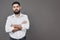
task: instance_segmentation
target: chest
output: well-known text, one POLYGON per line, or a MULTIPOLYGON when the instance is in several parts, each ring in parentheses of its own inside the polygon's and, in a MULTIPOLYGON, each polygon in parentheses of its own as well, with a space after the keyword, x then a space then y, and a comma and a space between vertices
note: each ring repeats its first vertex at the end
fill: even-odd
POLYGON ((20 24, 26 19, 23 17, 19 17, 21 18, 12 18, 11 20, 11 24, 20 24))

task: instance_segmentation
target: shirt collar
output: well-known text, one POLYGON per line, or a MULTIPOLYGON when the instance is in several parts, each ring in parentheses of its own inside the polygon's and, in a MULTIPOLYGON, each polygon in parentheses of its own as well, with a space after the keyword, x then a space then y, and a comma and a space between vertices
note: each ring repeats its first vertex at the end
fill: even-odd
MULTIPOLYGON (((23 14, 20 12, 20 16, 18 17, 22 17, 23 14)), ((13 16, 14 17, 16 17, 14 13, 13 16)))

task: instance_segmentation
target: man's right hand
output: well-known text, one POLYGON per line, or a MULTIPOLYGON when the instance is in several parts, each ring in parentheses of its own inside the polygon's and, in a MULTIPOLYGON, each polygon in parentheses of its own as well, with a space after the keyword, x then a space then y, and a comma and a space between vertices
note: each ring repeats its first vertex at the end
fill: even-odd
POLYGON ((18 28, 15 28, 11 31, 14 32, 15 32, 19 30, 18 28))

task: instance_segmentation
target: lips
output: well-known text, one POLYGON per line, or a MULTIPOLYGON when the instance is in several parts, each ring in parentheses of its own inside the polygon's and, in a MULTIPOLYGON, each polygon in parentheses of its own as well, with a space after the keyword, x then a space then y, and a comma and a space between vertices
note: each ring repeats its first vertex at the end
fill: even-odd
POLYGON ((18 12, 18 10, 15 10, 15 12, 18 12))

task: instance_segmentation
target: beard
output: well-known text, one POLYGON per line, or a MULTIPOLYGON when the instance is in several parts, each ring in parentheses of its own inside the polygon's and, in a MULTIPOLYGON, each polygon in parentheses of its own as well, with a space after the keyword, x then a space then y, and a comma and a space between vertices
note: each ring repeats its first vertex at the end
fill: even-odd
POLYGON ((17 10, 15 10, 14 13, 15 14, 20 14, 20 9, 19 11, 17 10))

